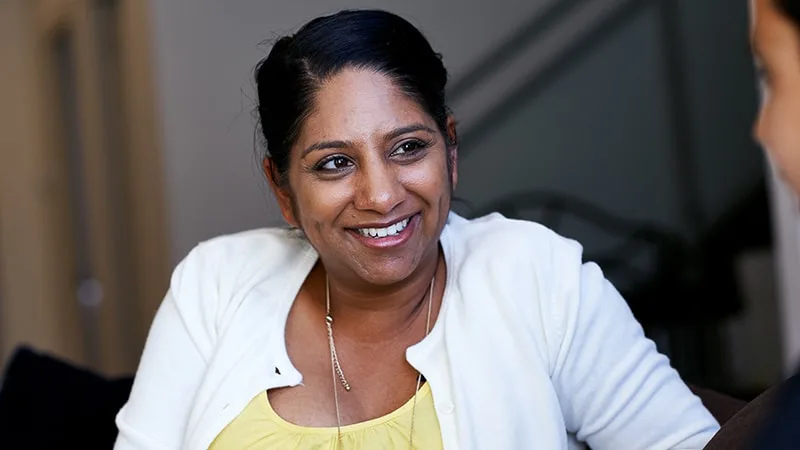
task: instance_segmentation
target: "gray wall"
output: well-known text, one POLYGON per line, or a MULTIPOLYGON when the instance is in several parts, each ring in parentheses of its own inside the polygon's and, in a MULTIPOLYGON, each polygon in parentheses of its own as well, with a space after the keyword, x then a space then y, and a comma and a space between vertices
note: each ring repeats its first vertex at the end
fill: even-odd
POLYGON ((508 193, 531 189, 560 192, 585 199, 627 218, 654 221, 672 227, 682 226, 672 163, 671 142, 664 65, 659 46, 655 15, 647 11, 633 20, 624 23, 554 81, 529 95, 529 99, 508 114, 506 119, 472 146, 461 162, 462 185, 459 195, 479 205, 486 205, 508 193))
POLYGON ((760 150, 751 139, 752 123, 757 112, 758 100, 752 60, 750 56, 746 2, 733 2, 722 0, 678 0, 683 13, 683 47, 689 73, 689 85, 692 131, 696 151, 697 173, 701 181, 701 199, 707 218, 712 220, 750 184, 764 173, 765 164, 760 150))
MULTIPOLYGON (((688 232, 689 225, 681 207, 680 184, 687 182, 675 170, 675 134, 670 113, 672 90, 668 79, 660 17, 655 1, 643 8, 615 26, 547 85, 535 84, 535 90, 519 93, 524 99, 508 110, 499 124, 467 144, 461 163, 462 182, 458 193, 482 209, 510 193, 531 190, 552 191, 583 199, 623 218, 651 222, 678 232, 688 232)), ((724 18, 716 10, 727 2, 720 0, 681 4, 680 41, 688 104, 688 134, 703 226, 714 221, 763 175, 761 154, 748 135, 757 104, 751 65, 747 47, 746 4, 738 8, 725 7, 724 18)), ((564 230, 577 236, 591 251, 608 247, 609 239, 597 230, 572 226, 564 230)))

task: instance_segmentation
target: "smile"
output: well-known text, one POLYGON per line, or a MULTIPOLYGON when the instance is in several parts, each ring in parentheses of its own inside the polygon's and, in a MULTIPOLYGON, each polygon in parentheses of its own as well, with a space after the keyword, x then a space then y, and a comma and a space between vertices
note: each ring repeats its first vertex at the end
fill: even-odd
POLYGON ((384 228, 357 228, 356 231, 362 236, 376 239, 391 236, 396 236, 408 226, 410 218, 408 218, 384 228))

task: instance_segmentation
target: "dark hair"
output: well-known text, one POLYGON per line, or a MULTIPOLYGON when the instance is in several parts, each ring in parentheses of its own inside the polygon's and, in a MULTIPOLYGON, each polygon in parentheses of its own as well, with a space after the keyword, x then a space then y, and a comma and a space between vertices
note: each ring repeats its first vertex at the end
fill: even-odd
POLYGON ((800 28, 800 2, 797 0, 777 0, 779 9, 791 20, 793 21, 796 27, 800 28))
POLYGON ((313 106, 314 95, 324 82, 346 68, 369 69, 391 77, 402 91, 421 105, 432 117, 447 140, 446 124, 449 112, 445 100, 446 71, 440 54, 435 53, 421 32, 405 19, 388 12, 376 10, 346 10, 335 14, 314 19, 299 29, 295 35, 280 38, 274 45, 268 56, 257 65, 255 72, 258 102, 258 114, 266 149, 265 156, 273 160, 278 173, 274 174, 281 183, 286 181, 290 150, 313 106))

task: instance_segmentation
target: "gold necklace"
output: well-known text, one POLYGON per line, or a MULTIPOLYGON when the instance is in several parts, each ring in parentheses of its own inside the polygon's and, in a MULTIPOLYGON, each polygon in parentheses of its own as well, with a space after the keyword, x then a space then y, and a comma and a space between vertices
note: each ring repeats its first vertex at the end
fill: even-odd
MULTIPOLYGON (((336 448, 339 448, 341 441, 341 420, 338 396, 338 389, 336 388, 337 376, 339 381, 348 393, 351 389, 350 383, 348 383, 340 365, 334 341, 332 329, 333 319, 330 312, 330 294, 329 279, 326 273, 326 313, 325 320, 328 336, 330 352, 333 384, 334 398, 337 422, 337 444, 336 448)), ((411 422, 409 434, 409 449, 413 449, 413 437, 417 396, 421 384, 422 374, 418 373, 416 384, 415 392, 413 397, 411 422)), ((425 337, 427 337, 430 331, 430 324, 432 309, 432 300, 435 283, 435 276, 433 276, 429 290, 425 337)))

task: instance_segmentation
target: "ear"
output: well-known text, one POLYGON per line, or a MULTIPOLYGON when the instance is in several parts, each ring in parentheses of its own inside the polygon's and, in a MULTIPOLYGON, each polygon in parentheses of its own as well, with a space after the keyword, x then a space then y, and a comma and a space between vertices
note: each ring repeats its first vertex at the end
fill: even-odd
POLYGON ((456 121, 453 115, 449 115, 447 119, 447 140, 448 144, 447 148, 448 160, 450 171, 452 189, 455 190, 458 180, 458 149, 459 145, 456 127, 456 121))
POLYGON ((298 223, 295 216, 291 194, 287 183, 280 179, 279 172, 272 158, 266 157, 263 161, 262 165, 264 173, 274 194, 283 217, 290 226, 299 227, 298 223))

